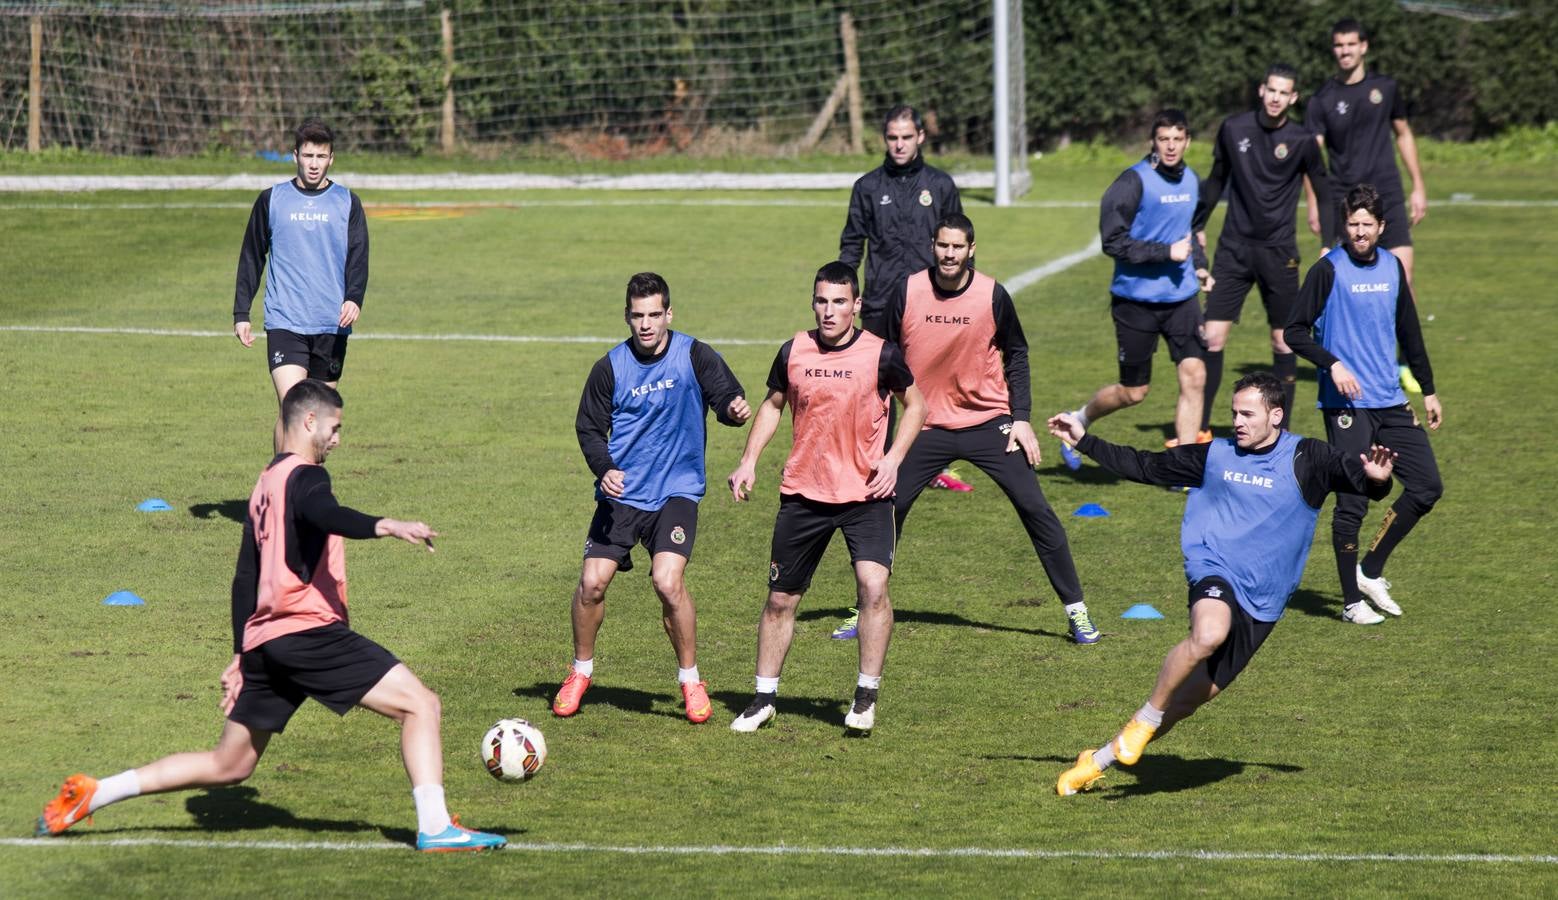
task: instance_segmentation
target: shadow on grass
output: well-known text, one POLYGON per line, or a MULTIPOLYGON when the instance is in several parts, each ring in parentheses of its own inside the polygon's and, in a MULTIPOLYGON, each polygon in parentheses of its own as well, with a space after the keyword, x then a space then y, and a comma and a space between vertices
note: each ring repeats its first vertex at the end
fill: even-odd
MULTIPOLYGON (((590 705, 605 705, 629 712, 680 719, 684 718, 684 713, 680 711, 681 699, 669 693, 660 693, 594 683, 590 686, 583 699, 578 715, 586 714, 590 705), (656 702, 674 704, 679 711, 655 710, 656 702)), ((512 691, 513 696, 537 698, 543 702, 544 708, 537 716, 550 715, 550 705, 560 686, 560 682, 537 682, 533 685, 517 687, 512 691)))
MULTIPOLYGON (((1170 754, 1147 754, 1134 766, 1127 770, 1112 767, 1090 792, 1109 800, 1191 790, 1208 786, 1243 773, 1248 769, 1264 770, 1257 777, 1263 780, 1271 773, 1294 773, 1304 771, 1303 767, 1284 763, 1250 762, 1220 758, 1188 759, 1170 754), (1110 776, 1126 770, 1136 778, 1135 783, 1110 783, 1110 776)), ((1076 763, 1076 757, 1008 755, 987 755, 980 758, 990 760, 1011 760, 1054 765, 1053 778, 1076 763)))
POLYGON ((194 504, 189 507, 189 512, 193 517, 208 520, 218 516, 240 524, 244 522, 248 513, 248 501, 244 499, 235 499, 215 502, 194 504))
POLYGON ((1340 623, 1342 607, 1340 598, 1323 594, 1307 589, 1300 589, 1294 593, 1288 604, 1288 609, 1297 611, 1307 615, 1335 621, 1340 623))
MULTIPOLYGON (((846 708, 853 697, 803 697, 780 694, 776 698, 775 707, 778 717, 789 715, 808 718, 830 725, 841 726, 846 708)), ((751 692, 717 691, 710 694, 711 701, 721 705, 734 717, 739 717, 754 697, 751 692)))
MULTIPOLYGON (((206 789, 186 798, 185 809, 194 820, 194 825, 103 829, 93 829, 99 834, 152 831, 157 832, 197 832, 215 834, 284 829, 316 833, 377 833, 387 840, 409 846, 415 846, 416 833, 413 828, 383 826, 359 820, 308 818, 297 816, 285 808, 258 800, 259 791, 254 787, 240 785, 206 789)), ((481 823, 474 826, 506 835, 524 834, 526 828, 481 823)), ((414 813, 408 808, 405 813, 408 821, 414 820, 414 813)))
MULTIPOLYGON (((1001 632, 1011 632, 1059 639, 1070 643, 1069 633, 1051 631, 1035 628, 1027 628, 976 621, 954 613, 908 610, 895 607, 893 611, 895 624, 911 623, 975 628, 1001 632)), ((833 609, 813 609, 797 613, 797 621, 809 621, 821 619, 833 619, 841 622, 850 614, 848 609, 837 608, 833 609)))

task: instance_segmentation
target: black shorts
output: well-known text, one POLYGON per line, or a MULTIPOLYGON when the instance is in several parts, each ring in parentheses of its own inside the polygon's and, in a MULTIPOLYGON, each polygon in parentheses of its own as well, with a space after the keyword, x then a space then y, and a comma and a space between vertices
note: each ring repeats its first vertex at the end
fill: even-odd
POLYGON ((1181 360, 1204 358, 1204 345, 1200 333, 1201 313, 1199 304, 1194 297, 1171 303, 1148 303, 1112 295, 1111 307, 1117 338, 1120 383, 1128 388, 1150 384, 1152 361, 1160 334, 1168 347, 1171 360, 1177 365, 1181 360))
POLYGON ((239 656, 243 682, 237 702, 227 718, 256 730, 279 733, 306 698, 311 697, 341 716, 352 709, 399 662, 391 652, 339 622, 274 638, 239 656))
POLYGON ((672 497, 658 510, 650 511, 639 509, 609 498, 600 499, 585 542, 584 558, 603 558, 615 561, 620 571, 630 571, 633 567, 631 552, 634 546, 641 544, 653 555, 663 552, 672 552, 690 559, 696 535, 698 510, 697 502, 683 497, 672 497))
POLYGON ((1275 626, 1276 622, 1264 622, 1253 618, 1237 601, 1233 587, 1225 580, 1214 576, 1201 579, 1189 586, 1188 605, 1193 608, 1197 600, 1210 599, 1222 602, 1230 608, 1232 614, 1229 635, 1205 662, 1207 672, 1212 682, 1220 690, 1226 689, 1246 666, 1275 626))
MULTIPOLYGON (((1398 182, 1390 185, 1374 184, 1379 191, 1386 225, 1377 245, 1388 249, 1413 246, 1410 231, 1410 217, 1402 188, 1398 182)), ((1328 210, 1322 214, 1322 235, 1326 246, 1333 246, 1345 238, 1345 217, 1344 213, 1346 193, 1357 185, 1341 187, 1333 184, 1333 202, 1328 210)))
POLYGON ((894 505, 892 499, 870 500, 853 503, 821 503, 796 495, 781 495, 780 507, 776 518, 771 547, 771 561, 768 580, 770 590, 786 593, 803 593, 809 586, 813 575, 835 531, 843 532, 852 563, 877 562, 891 570, 895 551, 894 505))
POLYGON ((267 330, 267 348, 269 368, 273 370, 284 365, 301 366, 307 369, 307 377, 332 383, 338 382, 342 374, 349 335, 332 333, 312 335, 305 335, 283 330, 267 330))
POLYGON ((1286 328, 1296 303, 1299 289, 1299 258, 1296 243, 1277 245, 1248 244, 1226 237, 1219 240, 1212 269, 1215 284, 1206 302, 1205 320, 1238 322, 1244 302, 1252 287, 1258 287, 1269 325, 1273 329, 1286 328))

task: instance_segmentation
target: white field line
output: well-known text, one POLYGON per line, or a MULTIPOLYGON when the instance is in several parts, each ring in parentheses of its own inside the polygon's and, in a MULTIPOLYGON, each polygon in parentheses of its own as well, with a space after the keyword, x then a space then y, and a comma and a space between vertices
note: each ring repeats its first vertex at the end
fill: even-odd
MULTIPOLYGON (((374 340, 450 342, 588 344, 612 345, 620 341, 620 337, 455 334, 407 334, 360 332, 352 334, 353 341, 374 340)), ((150 336, 207 338, 232 336, 230 331, 77 326, 0 325, 1 332, 150 336)), ((1088 260, 1100 253, 1099 244, 1096 238, 1089 247, 1023 272, 1006 282, 1009 293, 1013 295, 1045 278, 1088 260)), ((727 338, 706 340, 712 346, 762 346, 774 344, 776 339, 750 339, 727 338)))
MULTIPOLYGON (((1320 853, 1192 850, 1112 851, 1108 850, 964 847, 954 848, 705 845, 624 845, 538 842, 508 844, 507 852, 623 854, 627 855, 814 856, 893 858, 988 858, 1054 860, 1078 859, 1119 860, 1293 862, 1332 863, 1425 863, 1519 865, 1558 865, 1558 855, 1386 853, 1320 853)), ((128 838, 97 839, 86 837, 76 839, 40 838, 0 838, 0 846, 34 849, 75 849, 156 847, 197 850, 329 851, 346 852, 409 850, 409 845, 385 842, 308 841, 235 841, 128 838)))

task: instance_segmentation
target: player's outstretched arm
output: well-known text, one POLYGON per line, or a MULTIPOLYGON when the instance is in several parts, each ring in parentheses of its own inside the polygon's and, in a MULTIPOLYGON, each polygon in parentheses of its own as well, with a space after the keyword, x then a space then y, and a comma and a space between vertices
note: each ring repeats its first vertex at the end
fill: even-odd
POLYGON ((388 536, 398 538, 414 545, 424 544, 429 552, 434 552, 433 538, 439 536, 437 532, 421 521, 404 521, 387 518, 380 518, 375 525, 375 536, 380 537, 388 536))
POLYGON ((755 483, 755 466, 762 453, 777 431, 785 401, 785 393, 771 390, 756 412, 741 460, 735 470, 728 476, 727 483, 736 502, 745 501, 755 483))
POLYGON ((876 465, 866 485, 868 496, 873 499, 890 498, 895 492, 897 475, 902 462, 914 440, 921 432, 928 410, 923 394, 915 384, 910 384, 906 389, 893 392, 902 408, 893 442, 883 457, 876 465))

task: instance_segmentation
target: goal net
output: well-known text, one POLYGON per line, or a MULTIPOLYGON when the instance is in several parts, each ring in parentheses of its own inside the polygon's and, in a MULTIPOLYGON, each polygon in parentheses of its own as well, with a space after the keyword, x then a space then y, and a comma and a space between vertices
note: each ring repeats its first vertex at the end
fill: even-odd
POLYGON ((144 0, 0 0, 0 147, 25 148, 31 114, 42 146, 73 147, 116 155, 286 152, 289 132, 305 117, 322 117, 338 128, 342 149, 418 153, 443 149, 507 157, 541 156, 590 162, 670 155, 743 158, 877 149, 881 112, 902 101, 923 109, 936 148, 993 151, 991 0, 859 0, 845 4, 814 0, 438 0, 330 0, 323 2, 144 0))

